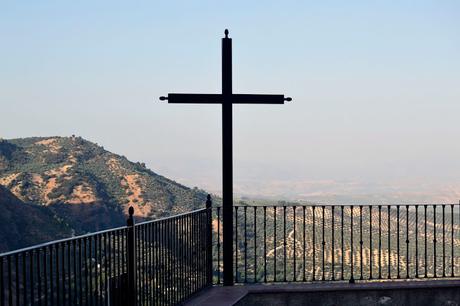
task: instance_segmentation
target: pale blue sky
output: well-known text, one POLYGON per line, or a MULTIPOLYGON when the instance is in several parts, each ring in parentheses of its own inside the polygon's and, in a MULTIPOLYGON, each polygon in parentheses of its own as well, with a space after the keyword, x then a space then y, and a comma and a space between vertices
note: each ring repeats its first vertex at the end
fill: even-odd
POLYGON ((265 1, 53 1, 0 1, 0 136, 5 138, 78 134, 134 161, 144 161, 154 170, 185 183, 217 191, 220 185, 220 106, 168 105, 157 101, 158 96, 171 92, 220 92, 220 38, 227 27, 233 40, 234 66, 234 91, 250 93, 283 93, 293 97, 294 102, 283 106, 238 105, 234 109, 235 185, 248 193, 258 193, 260 184, 270 186, 280 181, 305 182, 305 193, 315 192, 316 185, 307 182, 335 181, 333 185, 352 184, 360 192, 380 192, 387 186, 397 185, 401 192, 430 188, 448 185, 460 193, 460 1, 265 1))

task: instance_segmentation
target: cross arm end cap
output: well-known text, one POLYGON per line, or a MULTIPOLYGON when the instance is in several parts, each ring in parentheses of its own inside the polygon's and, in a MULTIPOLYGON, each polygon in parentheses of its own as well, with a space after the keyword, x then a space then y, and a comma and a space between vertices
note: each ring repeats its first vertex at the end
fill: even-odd
POLYGON ((162 96, 159 97, 160 101, 163 101, 168 100, 168 97, 162 96))
POLYGON ((285 98, 284 99, 284 100, 289 102, 293 100, 292 99, 291 97, 287 97, 285 98))

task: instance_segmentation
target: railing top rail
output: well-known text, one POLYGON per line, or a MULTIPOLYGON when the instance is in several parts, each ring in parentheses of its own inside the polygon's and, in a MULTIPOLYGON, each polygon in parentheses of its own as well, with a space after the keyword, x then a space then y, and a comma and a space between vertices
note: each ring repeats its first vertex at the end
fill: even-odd
MULTIPOLYGON (((16 250, 5 252, 0 254, 0 258, 9 256, 25 252, 28 252, 47 247, 72 241, 76 241, 90 237, 100 235, 105 233, 114 232, 127 229, 127 226, 120 227, 89 233, 73 237, 56 240, 51 241, 16 250)), ((147 221, 135 224, 135 226, 139 226, 151 223, 160 222, 164 220, 179 218, 183 216, 189 215, 207 210, 203 208, 175 215, 147 221)))
POLYGON ((136 223, 135 226, 139 226, 148 224, 153 223, 161 222, 165 220, 169 220, 178 218, 189 215, 195 214, 201 212, 206 211, 206 208, 200 208, 202 209, 198 209, 191 211, 182 213, 171 216, 164 217, 152 220, 136 223))
MULTIPOLYGON (((260 204, 253 205, 255 204, 248 203, 247 205, 243 204, 236 204, 233 206, 238 208, 245 207, 313 207, 311 206, 320 207, 324 206, 327 207, 348 207, 352 206, 357 207, 370 207, 368 206, 376 207, 380 206, 385 207, 391 206, 394 207, 398 206, 403 207, 401 206, 413 207, 417 206, 421 207, 426 206, 441 206, 460 205, 459 203, 407 203, 391 204, 387 203, 383 204, 331 204, 313 203, 309 204, 301 203, 272 204, 260 204)), ((212 208, 220 208, 223 206, 215 206, 212 208)))
POLYGON ((59 240, 55 240, 32 246, 11 251, 3 253, 0 254, 0 258, 9 256, 24 252, 31 251, 38 249, 47 247, 71 241, 76 241, 90 237, 99 235, 110 232, 114 232, 127 229, 127 226, 123 226, 121 227, 113 228, 100 231, 96 232, 88 233, 86 234, 73 237, 61 239, 59 240))

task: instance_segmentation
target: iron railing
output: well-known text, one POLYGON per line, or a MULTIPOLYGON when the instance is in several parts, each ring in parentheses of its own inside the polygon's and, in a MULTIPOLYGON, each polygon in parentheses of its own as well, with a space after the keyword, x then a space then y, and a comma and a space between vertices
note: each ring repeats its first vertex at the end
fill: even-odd
POLYGON ((212 283, 210 235, 211 213, 210 202, 209 207, 170 217, 134 225, 131 208, 128 226, 52 242, 11 252, 0 254, 0 306, 31 305, 175 305, 184 301, 198 291, 212 283))
MULTIPOLYGON (((460 276, 460 204, 433 204, 427 205, 267 205, 258 206, 238 205, 234 207, 234 278, 237 283, 281 282, 341 281, 434 278, 452 278, 460 276)), ((210 196, 205 208, 166 218, 135 224, 131 208, 127 226, 86 235, 52 242, 16 251, 0 254, 0 306, 12 305, 178 305, 200 290, 213 284, 220 284, 222 279, 222 207, 212 208, 210 196)))
MULTIPOLYGON (((234 207, 234 277, 236 283, 336 281, 341 280, 352 282, 359 280, 408 279, 431 278, 451 278, 460 276, 460 204, 408 205, 271 205, 252 206, 240 204, 234 207)), ((220 284, 222 280, 222 211, 220 207, 214 207, 213 265, 215 283, 220 284)))

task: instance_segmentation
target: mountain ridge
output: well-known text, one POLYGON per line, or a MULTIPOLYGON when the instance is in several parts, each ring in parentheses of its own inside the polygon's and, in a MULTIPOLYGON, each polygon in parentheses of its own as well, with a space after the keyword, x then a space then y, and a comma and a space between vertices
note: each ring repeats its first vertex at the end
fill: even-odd
MULTIPOLYGON (((117 226, 124 225, 128 208, 133 205, 137 220, 142 221, 187 211, 203 206, 206 198, 206 193, 196 188, 191 189, 156 173, 149 169, 142 163, 129 161, 126 157, 109 152, 99 145, 79 137, 67 137, 54 136, 50 137, 35 137, 12 139, 0 139, 0 185, 4 187, 21 202, 30 205, 44 207, 63 220, 76 235, 117 226)), ((0 236, 6 236, 1 231, 0 236)))

